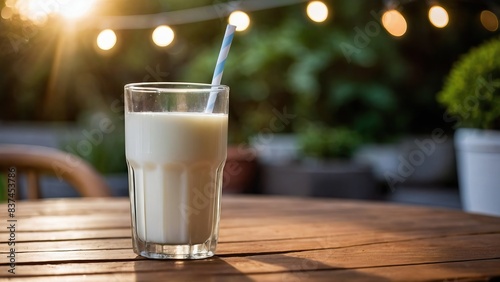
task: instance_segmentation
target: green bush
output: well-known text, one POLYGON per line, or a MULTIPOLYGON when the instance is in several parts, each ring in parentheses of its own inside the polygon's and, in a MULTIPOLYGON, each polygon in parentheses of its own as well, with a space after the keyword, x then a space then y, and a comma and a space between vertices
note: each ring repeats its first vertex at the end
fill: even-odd
POLYGON ((500 38, 496 38, 485 43, 471 50, 463 56, 456 62, 445 81, 443 89, 438 95, 438 101, 447 107, 447 113, 453 115, 458 122, 456 126, 463 127, 468 127, 486 129, 500 129, 500 38))
POLYGON ((342 127, 334 128, 321 125, 311 125, 299 134, 299 144, 302 155, 320 159, 337 158, 346 159, 351 157, 354 152, 362 143, 362 137, 355 131, 342 127))

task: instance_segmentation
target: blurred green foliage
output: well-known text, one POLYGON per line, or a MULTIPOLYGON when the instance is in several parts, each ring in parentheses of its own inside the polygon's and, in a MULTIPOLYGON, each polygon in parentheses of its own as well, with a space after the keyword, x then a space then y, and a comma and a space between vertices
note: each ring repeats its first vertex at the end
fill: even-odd
POLYGON ((439 94, 438 99, 441 103, 447 107, 448 113, 455 116, 458 126, 485 129, 500 129, 500 38, 495 38, 471 50, 456 62, 445 82, 443 89, 439 94))
POLYGON ((363 142, 362 136, 355 131, 345 128, 340 127, 336 128, 331 128, 320 125, 312 125, 299 134, 299 145, 301 153, 304 156, 319 159, 330 159, 334 158, 347 159, 351 157, 355 151, 363 142))
POLYGON ((108 113, 86 113, 81 115, 77 123, 77 132, 69 133, 61 139, 59 145, 60 149, 78 156, 85 160, 93 165, 95 169, 104 174, 120 173, 126 171, 125 145, 125 141, 123 121, 120 116, 112 115, 108 113))
MULTIPOLYGON (((367 18, 365 24, 369 22, 376 27, 376 34, 366 35, 363 27, 363 46, 356 45, 358 36, 348 28, 356 23, 342 21, 344 26, 326 24, 318 25, 308 22, 301 10, 285 9, 287 16, 271 25, 267 25, 264 15, 255 19, 256 24, 246 33, 236 36, 224 72, 223 83, 231 86, 231 117, 235 125, 232 131, 233 142, 245 142, 249 136, 268 126, 274 115, 273 108, 280 111, 285 107, 299 117, 282 130, 284 131, 299 131, 310 122, 320 121, 332 126, 348 126, 367 136, 369 140, 379 140, 399 130, 406 125, 407 115, 404 111, 397 111, 398 96, 394 88, 404 77, 408 69, 397 48, 397 42, 384 33, 379 23, 372 18, 367 18), (341 48, 343 42, 354 50, 352 55, 341 48)), ((184 69, 183 79, 187 80, 198 81, 210 76, 219 46, 213 45, 199 52, 184 69)), ((369 5, 357 5, 340 2, 335 11, 346 18, 367 9, 369 5)))

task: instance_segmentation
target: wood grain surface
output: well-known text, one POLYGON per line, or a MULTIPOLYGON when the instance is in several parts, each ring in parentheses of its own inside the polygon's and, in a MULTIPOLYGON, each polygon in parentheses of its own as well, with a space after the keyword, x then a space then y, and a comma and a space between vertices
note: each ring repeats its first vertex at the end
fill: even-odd
POLYGON ((131 247, 129 203, 127 198, 87 198, 44 200, 16 203, 15 259, 15 274, 9 273, 9 238, 7 204, 0 205, 0 219, 3 226, 0 230, 0 278, 27 281, 197 281, 348 281, 486 281, 500 279, 500 218, 471 214, 453 210, 362 201, 261 196, 224 196, 223 200, 219 243, 215 257, 202 260, 149 260, 134 254, 131 247))

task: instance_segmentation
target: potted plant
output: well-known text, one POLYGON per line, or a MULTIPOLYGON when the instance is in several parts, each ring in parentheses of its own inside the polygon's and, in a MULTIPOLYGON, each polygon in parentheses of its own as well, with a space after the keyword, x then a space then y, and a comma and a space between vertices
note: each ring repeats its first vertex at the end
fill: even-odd
POLYGON ((309 126, 299 134, 299 144, 302 155, 307 158, 315 162, 321 162, 327 159, 349 159, 357 148, 362 144, 362 137, 357 132, 344 127, 333 128, 322 125, 313 124, 309 126))
POLYGON ((471 50, 457 61, 446 80, 443 88, 438 97, 439 101, 448 108, 444 116, 446 122, 456 122, 458 129, 455 134, 455 144, 458 168, 459 183, 462 202, 464 210, 495 215, 500 215, 500 174, 498 170, 500 165, 500 38, 495 38, 471 50))
POLYGON ((362 137, 356 131, 343 127, 331 127, 321 124, 311 124, 299 131, 297 143, 299 152, 299 160, 285 165, 281 164, 275 165, 268 163, 263 171, 263 187, 265 193, 278 194, 288 194, 304 196, 326 197, 359 198, 371 199, 377 197, 376 184, 370 165, 355 162, 351 160, 353 154, 363 142, 362 137))

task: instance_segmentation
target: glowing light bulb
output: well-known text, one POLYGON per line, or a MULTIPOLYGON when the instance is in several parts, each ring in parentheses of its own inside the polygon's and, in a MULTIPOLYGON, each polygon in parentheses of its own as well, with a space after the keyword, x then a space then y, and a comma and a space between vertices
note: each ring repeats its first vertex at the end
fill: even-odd
POLYGON ((448 23, 449 21, 449 17, 447 12, 443 7, 435 5, 430 8, 428 14, 429 19, 432 24, 436 27, 441 28, 445 27, 448 23))
POLYGON ((236 27, 236 31, 243 31, 247 29, 249 27, 250 23, 250 19, 248 15, 244 12, 240 11, 235 11, 230 14, 230 15, 228 20, 229 24, 237 26, 236 27))
POLYGON ((492 12, 488 10, 483 10, 480 15, 480 20, 483 26, 483 27, 489 31, 493 32, 497 30, 498 30, 499 24, 499 22, 497 16, 492 12))
POLYGON ((327 19, 328 15, 328 7, 323 2, 319 1, 313 1, 308 4, 306 11, 308 16, 312 21, 317 22, 323 22, 327 19))
POLYGON ((153 41, 157 46, 164 47, 169 45, 173 42, 174 38, 175 37, 174 32, 170 27, 165 25, 160 25, 162 26, 159 26, 153 31, 152 36, 153 41))
POLYGON ((109 50, 113 48, 115 46, 117 39, 116 35, 114 31, 110 29, 107 29, 100 32, 97 38, 97 46, 102 50, 109 50))
POLYGON ((399 37, 405 34, 407 30, 407 23, 404 17, 399 11, 395 10, 389 10, 385 12, 384 13, 382 17, 382 23, 384 27, 390 34, 394 36, 399 37))

